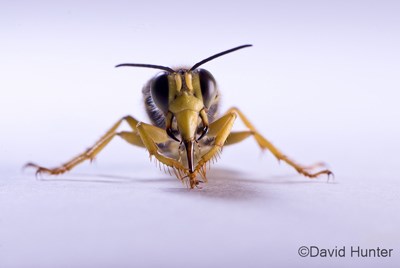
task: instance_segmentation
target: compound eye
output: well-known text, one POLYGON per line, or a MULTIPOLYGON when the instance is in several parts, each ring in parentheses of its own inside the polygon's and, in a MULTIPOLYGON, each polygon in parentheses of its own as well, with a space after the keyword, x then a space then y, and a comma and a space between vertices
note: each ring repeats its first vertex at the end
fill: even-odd
POLYGON ((216 82, 214 78, 210 72, 204 69, 198 69, 198 72, 200 81, 200 85, 204 104, 207 108, 210 108, 217 95, 217 89, 216 82))
POLYGON ((151 95, 157 107, 165 113, 169 112, 168 111, 169 90, 168 73, 161 73, 154 77, 152 82, 151 85, 151 95))

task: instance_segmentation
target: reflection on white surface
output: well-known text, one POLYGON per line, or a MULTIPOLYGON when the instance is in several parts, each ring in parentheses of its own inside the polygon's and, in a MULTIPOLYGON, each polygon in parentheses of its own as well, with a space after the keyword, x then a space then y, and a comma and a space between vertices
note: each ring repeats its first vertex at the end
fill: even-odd
MULTIPOLYGON (((400 112, 399 105, 400 71, 399 2, 349 1, 345 2, 293 1, 266 2, 258 1, 182 3, 154 2, 139 3, 119 1, 95 3, 77 1, 57 2, 40 1, 21 3, 16 1, 0 3, 1 32, 0 67, 0 267, 221 267, 285 267, 289 266, 316 267, 392 267, 399 262, 399 192, 400 112), (151 164, 145 151, 115 140, 106 148, 92 166, 86 163, 67 175, 36 181, 32 171, 20 172, 21 166, 30 160, 49 167, 59 164, 87 148, 121 117, 128 114, 146 122, 141 96, 141 86, 158 71, 147 69, 114 69, 116 63, 139 62, 172 66, 192 64, 219 51, 251 42, 254 47, 227 55, 204 66, 215 76, 222 92, 222 112, 232 106, 240 107, 261 133, 292 158, 305 165, 324 160, 335 173, 336 179, 327 183, 326 177, 311 181, 298 175, 283 163, 279 164, 269 153, 260 154, 255 142, 249 139, 241 144, 224 149, 222 157, 209 174, 209 183, 204 189, 191 191, 174 178, 162 174, 151 164), (393 247, 395 254, 390 258, 353 259, 349 258, 301 258, 296 253, 302 245, 332 248, 336 246, 393 247)), ((239 122, 235 129, 244 128, 239 122)))

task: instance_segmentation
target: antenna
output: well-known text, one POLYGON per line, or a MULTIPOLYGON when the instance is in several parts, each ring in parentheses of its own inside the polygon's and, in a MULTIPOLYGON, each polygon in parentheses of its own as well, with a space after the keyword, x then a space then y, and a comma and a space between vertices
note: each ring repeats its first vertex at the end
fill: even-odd
MULTIPOLYGON (((240 46, 221 52, 202 60, 191 67, 189 71, 192 71, 207 62, 224 55, 235 51, 244 48, 253 46, 251 44, 247 44, 245 45, 240 46)), ((166 71, 170 73, 175 73, 176 71, 169 67, 158 65, 149 64, 133 63, 122 63, 124 64, 119 64, 114 67, 142 67, 147 68, 160 69, 166 71)))
POLYGON ((190 70, 188 71, 192 71, 205 63, 212 60, 216 58, 224 55, 235 51, 240 49, 252 46, 251 44, 248 44, 240 46, 218 53, 203 60, 199 62, 192 66, 190 70))
POLYGON ((141 67, 148 68, 159 69, 172 73, 176 72, 172 68, 164 66, 148 64, 132 63, 122 63, 124 64, 119 64, 114 67, 141 67))

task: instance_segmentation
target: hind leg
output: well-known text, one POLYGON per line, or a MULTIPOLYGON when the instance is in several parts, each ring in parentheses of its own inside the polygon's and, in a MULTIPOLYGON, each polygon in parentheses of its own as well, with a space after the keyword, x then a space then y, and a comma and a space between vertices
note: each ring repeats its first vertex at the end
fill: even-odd
POLYGON ((312 169, 323 165, 319 163, 311 166, 304 166, 299 164, 295 162, 284 154, 276 147, 269 141, 260 134, 250 122, 244 114, 237 108, 233 106, 226 114, 234 113, 239 116, 239 117, 247 128, 250 130, 246 131, 238 132, 233 132, 228 136, 227 141, 227 145, 234 144, 240 142, 248 137, 253 136, 256 141, 262 150, 268 149, 278 160, 282 160, 292 167, 299 173, 307 177, 311 178, 315 178, 322 174, 326 174, 329 176, 333 174, 330 170, 326 169, 313 173, 309 171, 312 169))
POLYGON ((53 168, 48 168, 38 165, 34 163, 27 163, 24 167, 31 167, 36 168, 36 173, 47 173, 52 175, 56 175, 64 173, 70 170, 79 164, 87 160, 93 160, 97 154, 101 152, 116 135, 120 136, 124 139, 132 144, 139 146, 144 147, 143 143, 138 135, 136 126, 139 122, 131 116, 126 116, 117 121, 94 145, 75 157, 63 164, 57 167, 53 168), (116 131, 117 129, 124 120, 129 124, 133 131, 134 132, 123 132, 117 133, 116 131))

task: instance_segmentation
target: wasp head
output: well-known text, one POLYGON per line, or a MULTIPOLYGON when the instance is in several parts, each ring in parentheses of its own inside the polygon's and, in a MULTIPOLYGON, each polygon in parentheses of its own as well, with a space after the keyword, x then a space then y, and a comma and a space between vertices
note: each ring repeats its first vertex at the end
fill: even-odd
POLYGON ((156 105, 166 115, 166 132, 174 140, 184 143, 186 150, 189 167, 189 171, 193 173, 193 151, 194 143, 202 138, 207 133, 209 122, 207 112, 210 107, 218 98, 218 92, 216 82, 211 73, 204 69, 198 69, 192 70, 184 69, 180 69, 175 72, 164 72, 157 75, 152 81, 150 87, 151 95, 156 105), (180 139, 174 135, 172 127, 175 118, 176 126, 180 136, 180 139), (197 134, 200 127, 202 132, 197 134))
POLYGON ((252 45, 243 45, 218 53, 199 62, 194 65, 189 69, 181 69, 175 70, 169 67, 157 65, 134 63, 119 64, 117 67, 123 66, 140 67, 160 69, 164 71, 152 79, 150 83, 150 94, 155 104, 165 117, 165 125, 167 134, 173 139, 184 144, 186 149, 189 173, 194 173, 194 144, 207 134, 209 123, 207 112, 210 107, 218 100, 218 92, 216 82, 211 73, 204 69, 198 68, 202 64, 221 56, 239 49, 247 47, 252 45), (174 133, 179 132, 180 140, 174 133))

